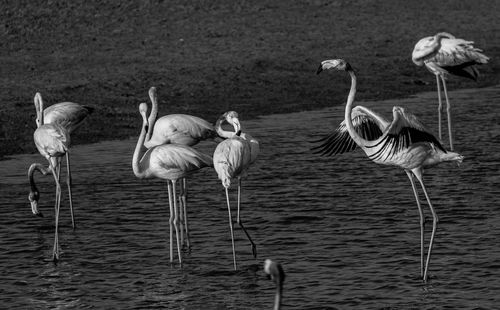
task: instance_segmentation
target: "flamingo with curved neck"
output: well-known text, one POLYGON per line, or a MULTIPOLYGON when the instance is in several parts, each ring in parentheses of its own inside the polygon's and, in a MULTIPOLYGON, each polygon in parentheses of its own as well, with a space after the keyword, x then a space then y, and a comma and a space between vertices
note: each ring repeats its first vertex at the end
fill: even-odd
POLYGON ((235 250, 233 224, 228 190, 231 184, 232 179, 237 178, 238 182, 237 218, 237 222, 245 234, 250 243, 253 256, 257 257, 257 251, 256 246, 243 224, 241 218, 241 179, 247 175, 247 171, 252 163, 256 160, 258 153, 258 141, 254 139, 249 135, 241 132, 241 125, 238 118, 238 114, 232 110, 223 114, 217 121, 215 127, 218 135, 227 139, 218 144, 214 152, 213 159, 214 167, 222 184, 225 189, 227 205, 228 209, 229 223, 232 241, 233 259, 234 269, 237 269, 235 250), (224 130, 222 127, 223 122, 226 122, 233 126, 234 132, 224 130))
POLYGON ((351 85, 345 109, 345 119, 335 131, 321 141, 327 141, 317 148, 325 154, 341 153, 353 150, 357 147, 352 147, 352 142, 363 150, 368 157, 377 164, 391 165, 404 169, 410 180, 419 211, 420 219, 421 243, 421 275, 424 281, 427 281, 429 264, 438 222, 438 218, 426 190, 423 180, 423 169, 444 162, 460 162, 464 159, 460 154, 446 151, 440 143, 415 116, 407 112, 401 107, 393 106, 393 119, 390 123, 376 113, 367 108, 359 106, 353 107, 357 82, 355 73, 349 63, 342 59, 324 60, 319 67, 317 73, 331 69, 345 71, 351 76, 351 85), (427 200, 428 205, 433 217, 433 227, 429 244, 426 262, 424 264, 424 218, 413 176, 417 178, 427 200))
POLYGON ((448 131, 450 148, 453 152, 453 142, 451 112, 451 107, 447 93, 446 78, 449 75, 459 76, 471 79, 477 81, 479 74, 476 65, 486 64, 490 59, 482 53, 482 50, 473 46, 474 42, 458 38, 446 32, 440 32, 433 36, 429 36, 422 39, 417 42, 412 53, 412 61, 418 66, 425 66, 429 71, 435 75, 438 95, 438 127, 439 139, 442 139, 441 120, 442 102, 440 85, 442 82, 447 108, 448 131))
POLYGON ((139 107, 139 111, 142 117, 143 121, 141 130, 132 159, 132 168, 135 176, 140 179, 151 178, 158 178, 167 180, 169 199, 170 218, 169 222, 170 226, 170 262, 173 262, 173 229, 175 228, 177 246, 179 263, 182 264, 181 245, 179 227, 180 229, 180 215, 177 203, 176 191, 176 186, 177 180, 182 179, 203 168, 212 166, 212 158, 186 145, 172 144, 165 144, 152 147, 142 154, 142 149, 149 127, 146 115, 147 111, 147 103, 141 103, 139 107))

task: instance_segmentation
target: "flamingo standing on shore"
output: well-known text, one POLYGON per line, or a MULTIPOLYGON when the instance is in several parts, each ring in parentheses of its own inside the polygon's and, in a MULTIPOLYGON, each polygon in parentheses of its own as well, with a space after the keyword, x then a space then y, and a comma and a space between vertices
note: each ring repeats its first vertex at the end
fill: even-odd
POLYGON ((283 285, 285 278, 285 274, 281 264, 275 262, 267 258, 264 263, 264 271, 271 279, 275 283, 276 287, 275 300, 273 310, 281 310, 282 297, 283 285))
POLYGON ((176 181, 182 179, 203 168, 212 166, 212 158, 186 145, 174 144, 165 144, 152 147, 146 151, 140 160, 141 152, 149 127, 146 116, 147 110, 147 103, 141 103, 139 107, 139 111, 143 119, 142 129, 133 155, 132 164, 133 171, 136 177, 140 179, 153 178, 159 178, 167 181, 169 197, 170 217, 169 221, 170 229, 170 262, 173 263, 173 227, 175 228, 179 263, 182 263, 182 259, 179 235, 179 213, 177 205, 176 190, 176 181))
POLYGON ((403 108, 397 106, 393 107, 393 119, 390 123, 378 114, 362 106, 353 107, 354 98, 356 93, 356 77, 351 65, 342 59, 324 60, 318 68, 318 74, 324 70, 334 69, 346 71, 351 77, 351 86, 345 109, 345 119, 335 131, 323 139, 323 143, 314 149, 325 155, 337 154, 351 151, 360 147, 371 160, 378 164, 391 165, 404 169, 410 180, 416 200, 420 218, 421 246, 421 275, 425 283, 428 277, 428 270, 433 244, 438 222, 438 217, 432 205, 423 181, 423 169, 444 162, 462 162, 463 158, 460 154, 446 151, 440 143, 413 114, 405 112, 403 108), (433 217, 433 226, 427 254, 427 259, 424 266, 424 218, 413 176, 419 181, 433 217))
POLYGON ((44 124, 37 128, 34 133, 34 141, 37 148, 41 155, 45 157, 49 163, 49 168, 45 168, 40 164, 32 164, 28 172, 31 186, 31 191, 29 197, 31 202, 32 212, 35 214, 39 214, 37 203, 38 199, 38 192, 34 183, 33 174, 36 169, 45 175, 49 172, 52 172, 56 185, 55 214, 55 230, 53 254, 52 260, 57 261, 59 258, 58 231, 59 212, 61 197, 61 189, 59 179, 59 175, 57 167, 59 166, 63 156, 65 156, 69 167, 69 155, 70 137, 66 129, 57 123, 50 124, 44 124))
MULTIPOLYGON (((36 120, 37 128, 39 128, 45 124, 56 124, 65 130, 65 134, 69 137, 74 130, 79 127, 86 118, 92 113, 94 109, 88 106, 83 106, 79 104, 71 102, 63 102, 52 105, 45 109, 44 108, 43 100, 41 95, 38 91, 34 97, 34 103, 37 115, 36 120)), ((33 174, 37 170, 45 176, 47 173, 46 168, 42 168, 35 164, 31 166, 28 173, 31 187, 31 189, 29 196, 29 200, 32 206, 32 210, 35 214, 42 216, 42 213, 38 209, 39 192, 36 187, 33 174), (37 213, 33 211, 37 210, 37 213)), ((75 229, 75 223, 73 211, 72 194, 72 182, 69 159, 69 155, 67 152, 67 177, 66 181, 67 183, 70 206, 72 225, 75 229)), ((60 165, 61 161, 59 160, 56 167, 55 167, 58 180, 60 180, 60 165)))
MULTIPOLYGON (((195 116, 183 114, 169 114, 157 119, 158 111, 158 105, 157 92, 155 87, 151 87, 148 92, 152 104, 152 108, 148 120, 149 132, 148 130, 145 140, 144 145, 147 149, 164 144, 177 144, 193 146, 204 140, 211 140, 216 138, 217 134, 212 124, 205 120, 195 116)), ((180 208, 181 244, 184 244, 183 231, 183 225, 185 227, 187 247, 190 248, 189 230, 187 212, 187 180, 183 177, 179 184, 180 193, 179 198, 180 208)))
POLYGON ((428 70, 436 76, 437 89, 438 95, 438 117, 439 139, 442 139, 441 128, 441 113, 442 107, 440 83, 440 78, 442 82, 447 108, 448 129, 450 148, 453 152, 453 145, 451 117, 451 108, 448 97, 446 83, 446 78, 448 74, 465 77, 477 81, 479 74, 476 65, 486 64, 490 58, 483 54, 481 49, 475 48, 472 41, 468 41, 457 38, 450 34, 445 32, 440 32, 433 36, 426 37, 418 41, 414 48, 412 55, 412 60, 416 65, 421 66, 425 65, 428 70))
POLYGON ((216 122, 216 130, 219 136, 227 139, 218 144, 214 152, 213 159, 214 167, 222 184, 225 189, 229 218, 229 223, 232 241, 234 269, 237 269, 235 250, 233 226, 233 222, 231 214, 231 209, 228 190, 231 184, 231 179, 238 178, 237 222, 244 232, 251 244, 253 256, 256 257, 256 246, 243 225, 240 215, 241 189, 241 179, 247 175, 248 168, 256 161, 259 151, 259 144, 257 140, 253 138, 248 134, 241 132, 241 126, 236 112, 231 111, 223 114, 216 122), (225 121, 232 125, 235 132, 224 131, 221 124, 225 121))

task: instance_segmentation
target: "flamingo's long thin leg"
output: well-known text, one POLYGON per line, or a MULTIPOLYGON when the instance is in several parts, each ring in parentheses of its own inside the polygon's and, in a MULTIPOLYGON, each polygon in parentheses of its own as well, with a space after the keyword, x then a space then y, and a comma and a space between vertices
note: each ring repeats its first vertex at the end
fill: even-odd
POLYGON ((423 278, 424 282, 427 282, 428 274, 428 269, 430 261, 434 240, 435 234, 437 230, 437 225, 439 221, 438 217, 433 207, 425 187, 423 180, 422 171, 419 169, 414 169, 413 172, 419 181, 420 183, 426 198, 433 217, 433 224, 431 238, 429 244, 428 252, 425 267, 424 276, 423 278))
POLYGON ((53 256, 52 258, 55 263, 59 258, 58 232, 59 211, 60 207, 61 190, 59 180, 59 175, 57 171, 58 169, 54 167, 51 166, 54 178, 56 185, 56 191, 55 212, 55 230, 54 237, 53 256))
POLYGON ((420 249, 421 259, 421 276, 423 279, 424 275, 424 238, 425 218, 423 212, 418 195, 417 189, 411 171, 405 170, 410 180, 415 197, 417 203, 420 219, 420 237, 421 245, 420 249))
POLYGON ((172 187, 170 183, 170 181, 167 182, 169 201, 169 209, 170 213, 169 222, 169 245, 170 263, 173 263, 173 224, 174 214, 172 196, 172 187))
POLYGON ((183 178, 181 182, 182 186, 182 191, 181 196, 184 215, 184 221, 186 236, 186 242, 188 249, 191 247, 190 243, 189 228, 187 210, 187 179, 183 178))
POLYGON ((180 179, 179 182, 179 193, 177 203, 178 201, 178 207, 177 205, 178 211, 178 216, 177 214, 179 228, 180 232, 180 241, 181 249, 183 248, 184 242, 184 209, 182 197, 183 193, 183 188, 182 179, 180 179))
POLYGON ((255 259, 256 257, 257 259, 257 253, 256 246, 249 234, 245 228, 241 220, 240 213, 241 192, 241 179, 242 178, 238 177, 238 193, 237 208, 238 206, 237 213, 237 222, 242 229, 246 235, 251 244, 252 253, 255 259))
POLYGON ((443 88, 445 96, 445 98, 447 106, 447 110, 448 130, 449 140, 450 146, 450 150, 453 151, 454 150, 453 143, 452 125, 451 114, 451 107, 448 96, 447 91, 446 82, 443 76, 441 76, 441 77, 443 84, 443 88))
POLYGON ((176 194, 176 184, 177 180, 172 180, 172 190, 174 206, 174 217, 173 221, 176 234, 176 236, 178 255, 179 263, 182 264, 182 257, 180 240, 179 223, 179 218, 176 194))
POLYGON ((438 74, 436 74, 437 89, 438 97, 438 133, 440 141, 442 138, 442 132, 441 125, 442 127, 441 121, 442 101, 441 94, 440 79, 438 74))
POLYGON ((75 229, 75 224, 73 207, 72 200, 72 189, 71 191, 72 185, 72 180, 70 168, 70 158, 68 150, 66 153, 67 169, 67 182, 69 198, 70 209, 72 225, 72 228, 75 229))
POLYGON ((228 187, 225 187, 226 198, 227 202, 229 219, 229 223, 231 236, 232 242, 233 259, 234 265, 234 270, 237 270, 236 256, 235 253, 235 246, 234 237, 233 224, 230 205, 229 196, 228 187))

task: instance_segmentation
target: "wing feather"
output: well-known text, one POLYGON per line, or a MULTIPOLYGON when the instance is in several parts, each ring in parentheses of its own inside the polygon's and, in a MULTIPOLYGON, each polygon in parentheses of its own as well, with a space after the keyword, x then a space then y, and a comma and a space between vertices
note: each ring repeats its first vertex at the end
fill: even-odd
POLYGON ((395 106, 393 109, 393 115, 394 119, 383 138, 376 144, 371 146, 366 146, 369 148, 378 148, 377 151, 369 156, 373 160, 384 160, 389 159, 403 150, 416 143, 423 142, 431 143, 437 148, 446 153, 446 151, 438 140, 413 114, 405 112, 403 108, 395 106))
MULTIPOLYGON (((349 134, 346 124, 344 119, 340 124, 333 132, 322 138, 312 142, 315 143, 321 143, 321 144, 312 148, 313 153, 329 156, 353 151, 358 147, 349 134)), ((389 124, 383 117, 364 107, 360 106, 356 106, 353 110, 351 116, 354 127, 358 134, 367 140, 375 140, 382 136, 383 131, 389 124)))

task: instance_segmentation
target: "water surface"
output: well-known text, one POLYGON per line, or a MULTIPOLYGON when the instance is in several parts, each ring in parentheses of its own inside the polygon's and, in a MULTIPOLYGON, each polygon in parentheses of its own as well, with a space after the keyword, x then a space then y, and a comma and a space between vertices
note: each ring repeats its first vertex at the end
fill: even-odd
MULTIPOLYGON (((0 308, 59 309, 271 309, 274 293, 273 284, 263 275, 262 266, 264 258, 272 258, 282 263, 287 274, 284 299, 285 309, 493 309, 500 303, 500 217, 498 205, 500 182, 499 169, 500 91, 498 87, 455 91, 451 95, 454 119, 456 150, 466 157, 462 165, 445 164, 426 171, 424 179, 440 219, 428 285, 419 280, 419 224, 417 208, 407 176, 402 170, 377 165, 366 159, 360 151, 332 158, 310 154, 310 141, 325 134, 343 119, 344 108, 340 106, 319 111, 267 116, 247 122, 241 115, 243 128, 261 141, 261 155, 243 183, 243 219, 258 248, 258 258, 254 260, 242 230, 236 229, 236 242, 239 271, 233 271, 227 211, 223 189, 213 170, 207 169, 190 178, 189 211, 192 235, 192 249, 185 256, 183 267, 168 264, 168 199, 165 182, 158 180, 137 180, 131 170, 131 159, 136 140, 114 141, 74 147, 72 151, 74 197, 77 229, 72 231, 66 195, 61 208, 60 244, 62 249, 60 262, 56 265, 49 260, 52 251, 54 187, 51 177, 37 177, 44 218, 33 217, 27 198, 29 187, 26 172, 32 162, 45 162, 39 154, 19 155, 0 163, 0 265, 3 271, 0 286, 0 308)), ((405 100, 360 103, 392 118, 392 105, 401 105, 415 113, 431 128, 436 129, 436 93, 425 93, 405 100)), ((213 153, 215 143, 204 143, 198 148, 213 153)), ((138 114, 137 125, 139 134, 140 119, 138 114)))

